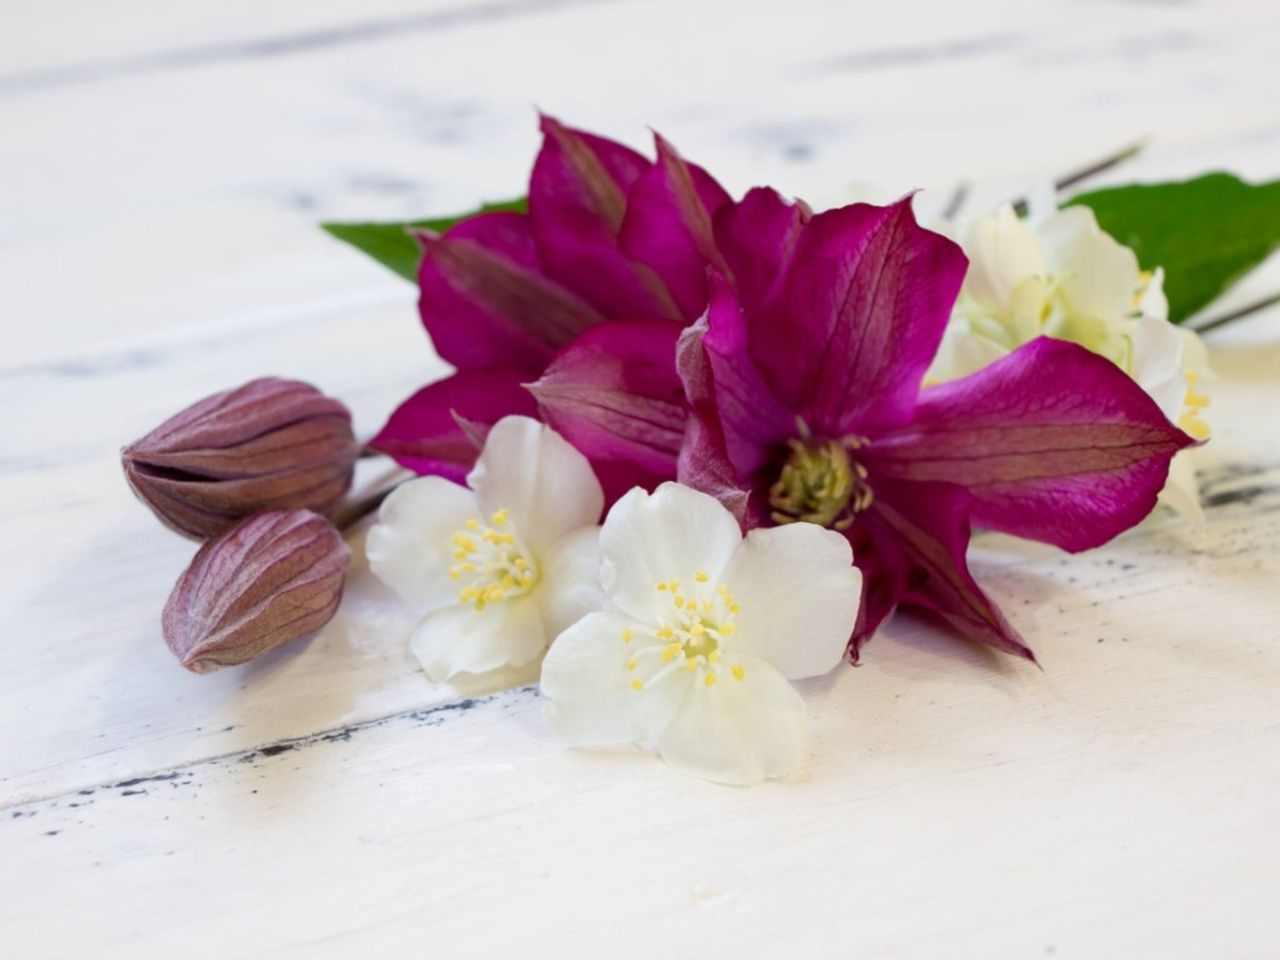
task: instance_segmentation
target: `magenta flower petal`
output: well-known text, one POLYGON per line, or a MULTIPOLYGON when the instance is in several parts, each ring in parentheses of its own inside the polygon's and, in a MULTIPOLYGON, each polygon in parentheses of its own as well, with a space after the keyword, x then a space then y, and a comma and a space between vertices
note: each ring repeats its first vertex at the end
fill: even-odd
POLYGON ((781 283, 792 263, 801 230, 812 214, 808 207, 801 202, 789 203, 771 188, 753 188, 740 202, 724 207, 717 213, 714 224, 715 237, 727 266, 726 276, 733 279, 743 306, 753 314, 761 311, 781 283))
POLYGON ((760 525, 749 513, 749 488, 738 481, 739 471, 730 456, 719 409, 715 379, 704 341, 708 328, 708 318, 704 318, 682 332, 677 348, 677 368, 684 386, 690 414, 677 462, 677 480, 712 496, 728 509, 744 528, 760 525))
POLYGON ((859 204, 815 215, 801 231, 790 270, 772 307, 752 318, 752 354, 765 372, 777 396, 803 412, 812 427, 828 434, 859 433, 865 435, 910 421, 923 376, 938 347, 968 263, 958 245, 917 225, 908 198, 885 208, 859 204))
POLYGON ((971 577, 965 559, 972 521, 1077 549, 1100 542, 1138 521, 1152 506, 1173 452, 1190 442, 1118 368, 1078 347, 1041 340, 972 378, 919 394, 920 382, 941 338, 966 266, 955 244, 916 225, 907 200, 885 208, 858 205, 811 217, 768 191, 757 191, 716 215, 715 233, 733 277, 711 277, 708 314, 681 336, 677 365, 692 412, 678 462, 679 479, 719 498, 747 525, 800 522, 819 523, 846 534, 864 576, 864 603, 852 643, 853 654, 899 603, 929 608, 964 637, 1031 659, 1029 648, 971 577))
POLYGON ((415 393, 400 405, 371 442, 370 447, 390 456, 403 467, 425 475, 439 475, 460 483, 473 465, 488 427, 508 414, 536 415, 535 400, 521 384, 524 377, 520 370, 495 369, 480 371, 460 371, 415 393))
POLYGON ((763 467, 772 450, 785 444, 796 432, 796 414, 774 397, 750 357, 746 316, 734 292, 722 277, 713 273, 710 278, 711 293, 702 345, 707 354, 708 371, 713 382, 715 409, 723 432, 728 455, 736 467, 738 478, 746 482, 763 467))
POLYGON ((685 161, 667 141, 655 134, 658 161, 634 182, 628 194, 626 215, 619 238, 621 249, 629 256, 652 267, 662 278, 672 293, 685 320, 693 320, 704 310, 707 302, 706 263, 723 272, 726 268, 715 242, 711 221, 717 210, 730 203, 730 196, 706 171, 685 161))
POLYGON ((574 293, 541 275, 527 218, 514 213, 493 213, 472 217, 439 236, 424 232, 417 235, 425 250, 419 272, 421 317, 441 357, 462 369, 516 365, 535 375, 556 350, 580 332, 602 321, 602 316, 574 293))
MULTIPOLYGON (((902 578, 895 586, 903 591, 901 601, 931 609, 962 636, 1035 662, 1034 654, 970 575, 965 556, 970 536, 970 510, 974 499, 964 488, 946 483, 884 483, 877 484, 877 500, 866 521, 873 541, 881 549, 889 549, 899 554, 889 566, 898 568, 902 578)), ((854 650, 866 639, 870 632, 855 636, 854 650)))
POLYGON ((1194 441, 1168 422, 1149 395, 1111 362, 1075 344, 1041 337, 970 377, 924 391, 912 425, 878 438, 866 454, 873 475, 898 480, 954 482, 968 488, 975 498, 973 520, 980 525, 1052 543, 1074 552, 1099 545, 1142 520, 1154 507, 1173 455, 1194 441))
POLYGON ((675 352, 681 325, 668 321, 606 322, 583 335, 557 354, 542 377, 528 388, 538 402, 544 420, 587 456, 603 484, 609 503, 635 485, 651 488, 676 476, 676 462, 687 419, 682 383, 676 373, 675 352))
POLYGON ((613 319, 680 318, 680 311, 669 289, 651 267, 631 259, 619 249, 619 238, 626 215, 628 190, 652 165, 641 155, 612 141, 566 127, 553 118, 544 116, 540 124, 545 137, 530 179, 529 214, 541 264, 549 275, 568 285, 613 319))

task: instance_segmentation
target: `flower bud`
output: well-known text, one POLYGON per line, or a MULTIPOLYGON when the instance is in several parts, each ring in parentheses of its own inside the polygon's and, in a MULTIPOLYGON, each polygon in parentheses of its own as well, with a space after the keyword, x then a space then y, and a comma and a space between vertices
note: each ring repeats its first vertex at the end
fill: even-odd
POLYGON ((323 518, 307 510, 281 510, 255 514, 217 538, 204 543, 175 586, 163 611, 162 628, 165 641, 186 668, 198 674, 245 662, 320 628, 332 618, 341 600, 349 550, 338 531, 323 518))
POLYGON ((350 411, 339 401, 325 396, 307 383, 266 377, 206 398, 182 411, 121 452, 126 477, 135 494, 171 529, 197 540, 213 536, 233 526, 241 518, 266 509, 303 508, 324 512, 338 503, 350 486, 354 463, 359 451, 352 432, 350 411))

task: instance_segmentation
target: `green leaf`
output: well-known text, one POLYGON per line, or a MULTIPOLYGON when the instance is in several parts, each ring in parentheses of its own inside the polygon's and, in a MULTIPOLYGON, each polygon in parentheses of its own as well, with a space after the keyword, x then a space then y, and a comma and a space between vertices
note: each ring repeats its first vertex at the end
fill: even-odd
POLYGON ((416 282, 418 264, 421 252, 418 244, 408 232, 409 227, 442 232, 463 220, 481 213, 496 212, 527 213, 527 200, 522 197, 517 199, 483 204, 479 209, 455 216, 403 222, 387 222, 321 223, 322 227, 333 236, 355 247, 404 278, 416 282))
POLYGON ((1230 174, 1217 171, 1188 181, 1108 188, 1076 196, 1069 203, 1086 205, 1094 211, 1103 230, 1134 250, 1144 270, 1163 266, 1171 320, 1178 324, 1211 302, 1280 246, 1280 181, 1252 185, 1230 174))

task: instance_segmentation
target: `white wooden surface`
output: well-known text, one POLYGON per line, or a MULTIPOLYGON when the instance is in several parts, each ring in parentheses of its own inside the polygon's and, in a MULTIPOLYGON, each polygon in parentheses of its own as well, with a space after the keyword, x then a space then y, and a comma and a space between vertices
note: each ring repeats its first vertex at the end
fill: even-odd
MULTIPOLYGON (((823 204, 866 190, 894 193, 976 177, 992 199, 1150 134, 1151 151, 1111 179, 1188 175, 1221 166, 1255 177, 1280 176, 1280 82, 1273 63, 1280 13, 1269 0, 1056 3, 617 0, 320 0, 316 1, 7 0, 0 12, 0 396, 5 435, 0 470, 6 548, 0 566, 0 938, 4 956, 322 957, 428 955, 967 957, 1275 957, 1280 889, 1280 311, 1213 335, 1215 438, 1202 457, 1209 526, 1197 537, 1161 515, 1107 548, 1078 558, 996 537, 979 537, 976 568, 1040 654, 1044 672, 959 645, 920 622, 900 617, 867 650, 864 666, 812 686, 813 759, 795 781, 741 792, 680 778, 646 755, 567 752, 547 736, 527 675, 468 690, 434 689, 405 654, 401 613, 359 572, 337 619, 314 640, 247 667, 199 678, 182 672, 159 640, 158 609, 194 547, 163 532, 125 490, 116 449, 195 397, 268 372, 308 378, 350 401, 367 432, 403 393, 443 371, 417 327, 411 288, 320 234, 316 220, 442 213, 519 192, 536 143, 533 104, 641 145, 651 123, 737 190, 765 181, 823 204)), ((1280 288, 1274 263, 1235 299, 1280 288)))

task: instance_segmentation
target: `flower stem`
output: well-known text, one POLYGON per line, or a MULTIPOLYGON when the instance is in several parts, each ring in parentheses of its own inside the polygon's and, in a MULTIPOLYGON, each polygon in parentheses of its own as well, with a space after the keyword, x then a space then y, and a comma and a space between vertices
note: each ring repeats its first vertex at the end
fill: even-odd
POLYGON ((393 482, 389 483, 358 499, 350 500, 334 511, 329 518, 332 525, 340 531, 345 532, 366 516, 378 509, 386 498, 392 491, 412 477, 403 477, 393 482))
MULTIPOLYGON (((1146 140, 1139 140, 1114 153, 1078 170, 1069 173, 1054 181, 1055 191, 1060 192, 1123 163, 1140 153, 1146 146, 1146 140)), ((1026 215, 1029 203, 1025 197, 1016 201, 1013 205, 1015 212, 1020 216, 1026 215)))
POLYGON ((1276 293, 1262 299, 1255 301, 1228 313, 1208 320, 1189 329, 1201 334, 1221 327, 1254 313, 1259 312, 1280 303, 1280 293, 1276 293))

